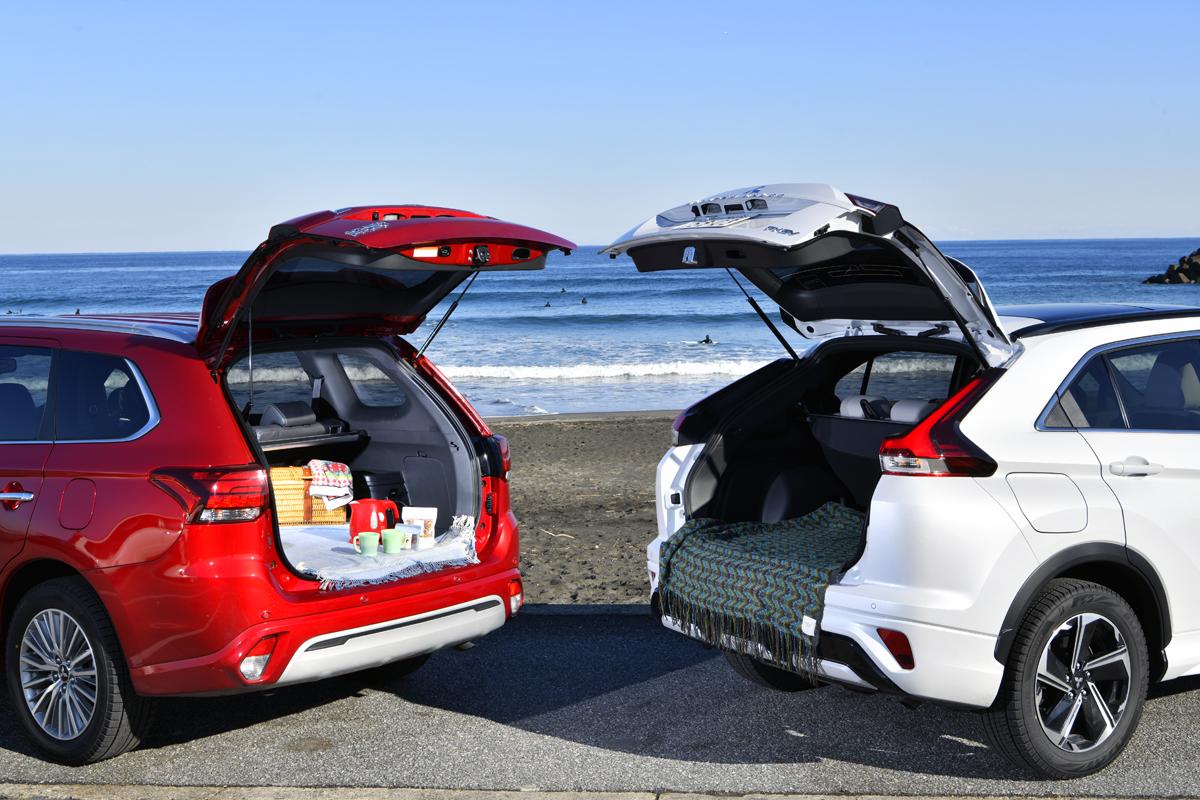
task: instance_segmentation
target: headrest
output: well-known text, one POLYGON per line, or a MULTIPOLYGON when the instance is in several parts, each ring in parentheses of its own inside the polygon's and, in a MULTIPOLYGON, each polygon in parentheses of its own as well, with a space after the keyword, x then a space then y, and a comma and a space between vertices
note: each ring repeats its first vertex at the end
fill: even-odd
POLYGON ((891 408, 889 417, 893 421, 907 423, 918 423, 939 406, 938 400, 902 399, 894 402, 891 408))
POLYGON ((888 402, 880 396, 852 395, 841 400, 840 415, 845 417, 860 418, 866 418, 867 416, 863 409, 863 402, 867 403, 877 411, 878 418, 888 418, 888 402))
POLYGON ((316 414, 308 403, 301 401, 291 401, 268 405, 261 416, 260 425, 276 425, 282 427, 292 427, 310 424, 316 422, 316 414))
POLYGON ((1172 362, 1167 353, 1162 353, 1156 359, 1150 371, 1147 381, 1145 396, 1150 401, 1149 405, 1159 408, 1175 409, 1184 407, 1184 397, 1182 389, 1182 371, 1180 366, 1172 362))

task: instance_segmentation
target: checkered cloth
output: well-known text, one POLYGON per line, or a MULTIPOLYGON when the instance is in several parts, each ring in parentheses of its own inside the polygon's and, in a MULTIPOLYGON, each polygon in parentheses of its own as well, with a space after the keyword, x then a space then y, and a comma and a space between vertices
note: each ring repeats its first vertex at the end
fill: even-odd
POLYGON ((748 522, 725 523, 710 519, 692 519, 667 540, 661 548, 659 594, 662 612, 711 644, 744 651, 782 668, 815 676, 817 669, 816 647, 826 588, 861 551, 865 514, 832 501, 802 517, 775 523, 748 522))

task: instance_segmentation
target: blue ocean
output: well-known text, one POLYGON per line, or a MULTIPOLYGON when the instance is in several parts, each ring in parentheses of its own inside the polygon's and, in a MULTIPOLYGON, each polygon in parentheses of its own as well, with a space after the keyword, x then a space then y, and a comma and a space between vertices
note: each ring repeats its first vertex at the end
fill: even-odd
MULTIPOLYGON (((566 412, 681 408, 783 353, 724 270, 638 274, 629 258, 599 257, 597 247, 582 247, 570 256, 552 255, 545 271, 482 274, 428 352, 484 415, 520 415, 566 412), (707 336, 716 344, 698 344, 707 336)), ((1200 238, 1159 239, 952 241, 939 243, 944 251, 975 268, 996 304, 1077 301, 1134 301, 1200 305, 1200 286, 1146 286, 1140 281, 1200 247, 1200 238)), ((247 254, 240 252, 0 255, 5 284, 0 313, 52 314, 198 310, 206 287, 237 270, 247 254)), ((445 302, 410 339, 419 345, 445 308, 445 302)))

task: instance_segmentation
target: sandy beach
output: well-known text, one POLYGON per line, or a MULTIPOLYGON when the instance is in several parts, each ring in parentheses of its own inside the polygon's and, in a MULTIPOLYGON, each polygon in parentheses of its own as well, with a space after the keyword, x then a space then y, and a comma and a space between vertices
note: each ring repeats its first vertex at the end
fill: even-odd
POLYGON ((523 572, 528 603, 646 603, 645 546, 655 536, 654 482, 656 464, 670 445, 671 423, 677 411, 654 411, 497 418, 488 420, 495 431, 509 438, 514 465, 511 475, 512 503, 520 523, 523 572))

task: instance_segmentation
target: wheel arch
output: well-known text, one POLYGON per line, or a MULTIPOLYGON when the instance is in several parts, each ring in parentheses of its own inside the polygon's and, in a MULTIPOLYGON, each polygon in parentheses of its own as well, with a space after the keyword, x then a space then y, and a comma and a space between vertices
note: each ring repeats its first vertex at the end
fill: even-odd
POLYGON ((5 635, 14 611, 21 597, 35 586, 45 581, 65 577, 82 577, 81 573, 67 563, 53 559, 38 559, 22 564, 14 569, 5 581, 0 598, 0 636, 5 635))
POLYGON ((996 644, 994 654, 997 661, 1006 664, 1018 630, 1029 608, 1051 580, 1058 578, 1073 578, 1094 582, 1113 590, 1129 603, 1141 622, 1148 643, 1152 681, 1156 681, 1164 674, 1166 667, 1165 650, 1171 639, 1170 610, 1166 592, 1160 577, 1147 559, 1121 544, 1093 542, 1069 547, 1048 558, 1027 579, 1015 597, 1004 619, 996 644))

